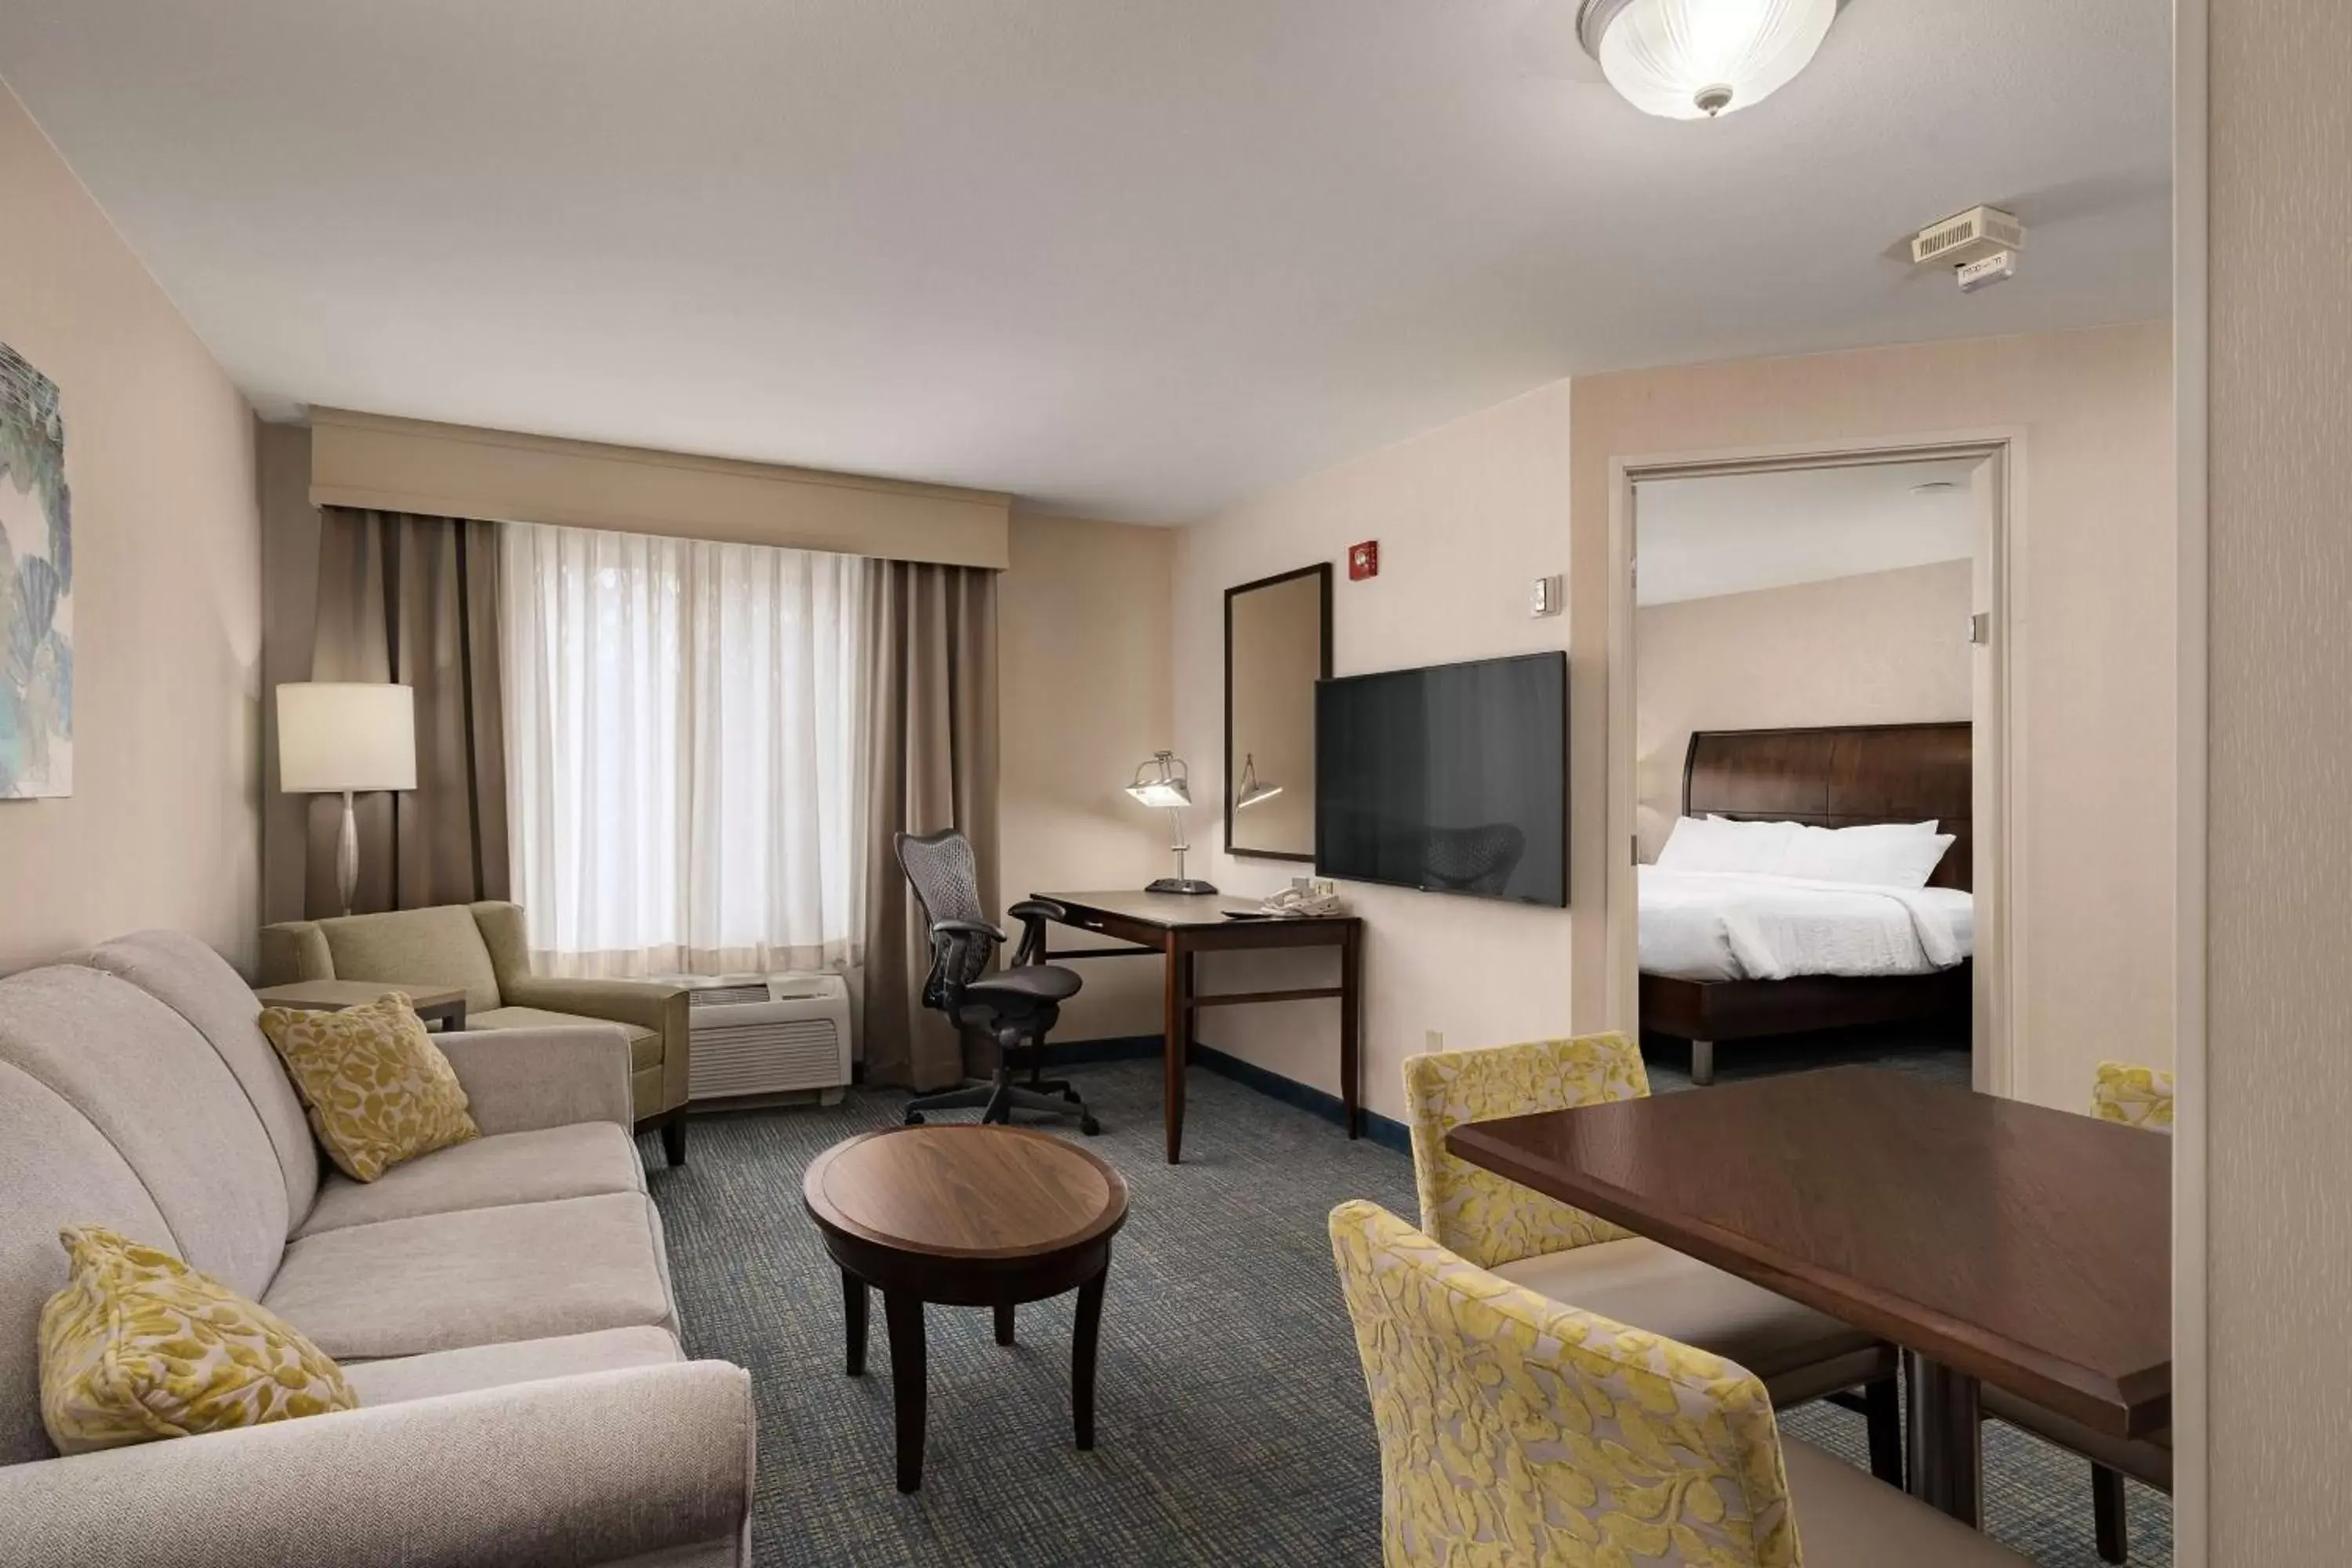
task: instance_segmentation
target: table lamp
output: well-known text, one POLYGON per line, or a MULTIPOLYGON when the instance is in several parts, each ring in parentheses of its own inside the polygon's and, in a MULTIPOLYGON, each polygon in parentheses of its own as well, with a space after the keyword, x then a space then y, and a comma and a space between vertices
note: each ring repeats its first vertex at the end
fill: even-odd
POLYGON ((1188 765, 1168 751, 1161 751, 1139 766, 1126 792, 1141 805, 1168 811, 1172 821, 1176 876, 1156 879, 1147 885, 1146 892, 1213 896, 1219 889, 1204 880, 1185 877, 1184 861, 1189 851, 1182 809, 1191 805, 1188 765))
POLYGON ((359 791, 414 790, 416 784, 413 689, 394 683, 281 683, 276 691, 280 789, 286 793, 341 793, 343 805, 337 850, 337 882, 342 913, 352 914, 358 879, 358 847, 353 796, 359 791))

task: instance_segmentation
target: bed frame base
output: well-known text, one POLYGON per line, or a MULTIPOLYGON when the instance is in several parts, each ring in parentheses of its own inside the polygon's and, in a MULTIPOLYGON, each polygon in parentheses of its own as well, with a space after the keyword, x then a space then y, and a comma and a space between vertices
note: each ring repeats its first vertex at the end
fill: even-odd
POLYGON ((1645 973, 1639 976, 1639 1008, 1643 1029, 1691 1042, 1693 1082, 1703 1086, 1714 1082, 1717 1043, 1871 1024, 1924 1021, 1966 1026, 1972 1000, 1971 963, 1965 961, 1953 968, 1930 974, 1863 978, 1802 976, 1779 981, 1695 981, 1645 973))

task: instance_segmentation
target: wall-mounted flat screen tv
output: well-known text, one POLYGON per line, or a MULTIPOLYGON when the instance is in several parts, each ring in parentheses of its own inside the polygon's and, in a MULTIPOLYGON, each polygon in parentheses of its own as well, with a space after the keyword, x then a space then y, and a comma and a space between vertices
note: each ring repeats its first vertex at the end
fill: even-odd
POLYGON ((1566 655, 1554 652, 1324 679, 1317 688, 1316 864, 1328 877, 1560 907, 1566 904, 1566 655))

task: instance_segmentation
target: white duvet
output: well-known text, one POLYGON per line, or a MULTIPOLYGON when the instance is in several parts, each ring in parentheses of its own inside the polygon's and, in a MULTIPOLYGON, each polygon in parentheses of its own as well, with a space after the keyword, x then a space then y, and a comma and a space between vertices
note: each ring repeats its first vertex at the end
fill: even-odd
POLYGON ((1909 889, 1810 880, 1757 874, 1680 871, 1639 866, 1639 967, 1646 973, 1695 980, 1777 980, 1800 975, 1872 976, 1927 973, 1956 965, 1972 952, 1973 901, 1968 891, 1937 888, 1909 889))

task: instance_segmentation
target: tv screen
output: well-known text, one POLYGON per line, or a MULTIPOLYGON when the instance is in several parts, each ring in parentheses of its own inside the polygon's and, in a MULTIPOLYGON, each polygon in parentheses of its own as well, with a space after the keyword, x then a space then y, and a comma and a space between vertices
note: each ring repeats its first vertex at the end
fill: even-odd
POLYGON ((1317 871, 1331 877, 1561 907, 1566 903, 1566 655, 1548 653, 1327 679, 1317 686, 1317 871))

